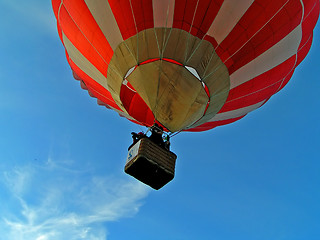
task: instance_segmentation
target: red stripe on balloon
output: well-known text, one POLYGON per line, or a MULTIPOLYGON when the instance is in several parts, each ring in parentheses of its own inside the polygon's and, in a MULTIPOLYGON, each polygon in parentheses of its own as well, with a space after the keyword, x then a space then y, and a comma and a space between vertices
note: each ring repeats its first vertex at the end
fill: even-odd
POLYGON ((228 97, 225 104, 219 112, 220 113, 234 110, 256 104, 272 96, 279 88, 284 78, 294 69, 297 57, 293 56, 285 62, 270 70, 230 90, 228 97))
POLYGON ((177 0, 175 2, 174 16, 173 21, 173 28, 178 28, 187 31, 188 33, 191 27, 192 21, 196 7, 197 3, 197 1, 177 0))
POLYGON ((109 4, 111 8, 123 38, 125 40, 137 34, 137 32, 150 28, 153 28, 154 24, 153 15, 153 8, 151 0, 147 1, 139 0, 132 1, 128 0, 109 0, 109 4))
POLYGON ((211 122, 207 122, 197 127, 190 129, 189 129, 186 131, 195 132, 206 131, 216 127, 229 124, 237 121, 244 117, 246 115, 239 117, 231 119, 218 121, 211 122))
POLYGON ((53 11, 55 15, 56 19, 58 19, 58 12, 61 4, 61 0, 52 0, 52 5, 53 11))
POLYGON ((311 47, 313 40, 313 34, 311 34, 308 40, 304 45, 303 47, 299 49, 297 61, 297 64, 295 65, 299 65, 301 63, 308 53, 311 47))
POLYGON ((147 0, 149 1, 143 0, 133 0, 135 1, 131 1, 136 27, 137 25, 138 32, 142 31, 146 29, 153 28, 154 24, 153 13, 153 9, 152 0, 147 0))
POLYGON ((209 29, 214 19, 218 13, 221 6, 223 2, 223 0, 203 0, 198 2, 196 13, 194 17, 191 32, 192 35, 196 36, 201 39, 203 38, 209 29))
POLYGON ((304 19, 302 25, 302 39, 300 45, 299 49, 300 48, 305 45, 305 44, 312 36, 313 30, 315 26, 319 16, 320 1, 313 2, 312 0, 313 4, 311 5, 312 4, 307 4, 312 6, 309 7, 309 11, 306 11, 304 17, 304 19))
POLYGON ((141 125, 149 126, 153 125, 154 121, 154 118, 152 112, 144 101, 141 97, 134 89, 132 85, 129 87, 125 85, 121 85, 120 97, 121 101, 126 110, 129 114, 131 116, 135 119, 137 119, 141 125))
POLYGON ((82 55, 92 63, 104 76, 107 76, 107 68, 113 53, 113 51, 99 27, 92 16, 86 5, 82 1, 68 0, 64 1, 65 6, 62 6, 59 14, 59 18, 58 22, 63 32, 66 36, 76 48, 80 51, 82 55))
POLYGON ((175 0, 175 6, 173 23, 173 27, 181 29, 191 33, 191 34, 200 38, 201 40, 205 36, 218 12, 224 0, 209 0, 195 1, 179 0, 175 0))
POLYGON ((133 36, 137 33, 136 28, 134 21, 133 13, 130 2, 129 0, 110 0, 108 1, 113 13, 121 33, 124 40, 128 39, 129 37, 133 36))
POLYGON ((218 54, 229 69, 229 73, 231 74, 257 57, 266 51, 288 35, 288 34, 300 24, 302 15, 302 9, 300 0, 294 0, 287 2, 287 0, 277 1, 255 1, 226 38, 220 45, 217 51, 218 54))
POLYGON ((76 80, 82 80, 85 84, 87 88, 91 90, 95 97, 106 104, 120 111, 122 111, 115 102, 112 97, 111 93, 101 85, 98 83, 79 68, 67 55, 67 59, 70 66, 75 73, 75 74, 80 78, 76 80))

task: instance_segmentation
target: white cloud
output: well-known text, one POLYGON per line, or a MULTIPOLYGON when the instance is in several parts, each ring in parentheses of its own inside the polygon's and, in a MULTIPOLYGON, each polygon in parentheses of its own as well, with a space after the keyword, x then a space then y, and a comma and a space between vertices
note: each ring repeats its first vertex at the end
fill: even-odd
POLYGON ((97 176, 84 171, 66 171, 65 166, 57 167, 57 164, 50 160, 55 167, 39 166, 31 166, 16 168, 11 171, 3 172, 2 179, 5 184, 10 191, 10 195, 8 199, 12 198, 17 201, 13 201, 11 207, 20 211, 3 211, 2 218, 0 224, 0 234, 4 239, 13 240, 79 240, 83 239, 90 240, 103 240, 107 239, 108 232, 105 226, 109 221, 116 221, 122 218, 134 216, 138 211, 142 203, 142 199, 146 197, 149 191, 147 187, 136 181, 127 181, 113 177, 97 176))
POLYGON ((26 169, 28 168, 22 169, 16 168, 12 171, 8 172, 6 171, 3 173, 5 182, 6 184, 13 193, 17 195, 21 195, 26 187, 26 186, 30 181, 32 177, 32 169, 26 169))

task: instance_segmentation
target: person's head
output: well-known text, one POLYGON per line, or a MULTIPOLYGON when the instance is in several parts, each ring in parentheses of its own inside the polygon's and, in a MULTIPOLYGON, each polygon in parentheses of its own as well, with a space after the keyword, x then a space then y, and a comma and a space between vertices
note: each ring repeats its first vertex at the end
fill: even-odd
POLYGON ((162 133, 161 129, 157 128, 156 129, 155 127, 154 132, 158 134, 162 134, 162 133))

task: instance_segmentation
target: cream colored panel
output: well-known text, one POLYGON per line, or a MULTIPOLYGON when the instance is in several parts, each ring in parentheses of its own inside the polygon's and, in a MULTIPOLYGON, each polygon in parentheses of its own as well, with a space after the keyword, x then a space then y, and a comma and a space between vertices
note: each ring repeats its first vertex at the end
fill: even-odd
MULTIPOLYGON (((114 70, 118 72, 119 76, 124 77, 129 69, 137 65, 138 64, 137 59, 137 47, 136 42, 130 41, 132 39, 129 39, 125 42, 121 43, 118 47, 114 52, 113 56, 109 64, 112 68, 114 70)), ((109 78, 107 82, 110 82, 109 78)), ((109 73, 109 68, 108 71, 109 73)))
POLYGON ((159 89, 159 94, 160 94, 157 101, 158 107, 156 108, 155 115, 164 122, 171 122, 176 124, 176 131, 184 128, 196 121, 203 115, 206 106, 209 99, 202 86, 201 82, 189 72, 186 68, 166 62, 162 62, 162 73, 160 81, 165 78, 169 78, 169 84, 162 84, 165 86, 159 89), (172 66, 177 66, 177 69, 172 68, 172 66))
POLYGON ((160 54, 158 46, 158 42, 160 38, 156 36, 156 32, 152 29, 148 29, 150 30, 140 32, 139 34, 128 39, 120 44, 114 52, 113 56, 109 64, 108 73, 108 86, 120 95, 120 91, 122 82, 128 71, 133 67, 144 61, 155 58, 159 58, 160 54))
POLYGON ((90 77, 103 86, 108 90, 107 80, 105 76, 87 59, 83 56, 81 52, 75 47, 67 37, 63 33, 63 42, 69 56, 76 65, 84 72, 90 77))
POLYGON ((169 28, 155 28, 154 31, 156 36, 157 42, 157 46, 159 50, 160 54, 159 57, 162 58, 163 58, 163 50, 165 47, 167 43, 167 40, 171 33, 172 29, 173 28, 167 29, 169 28))
POLYGON ((85 2, 96 21, 106 38, 110 45, 113 50, 117 49, 116 48, 123 40, 120 30, 116 21, 114 17, 113 13, 107 0, 85 0, 85 2))
POLYGON ((202 79, 206 76, 206 71, 210 70, 210 65, 209 67, 210 62, 213 62, 213 56, 215 53, 214 49, 211 43, 207 41, 198 39, 199 38, 194 38, 195 40, 192 46, 190 46, 189 51, 188 51, 186 60, 185 65, 190 66, 191 66, 197 69, 198 74, 200 75, 202 79))
POLYGON ((127 78, 152 111, 158 121, 172 131, 177 131, 188 127, 193 124, 200 124, 210 119, 221 109, 227 98, 230 87, 230 80, 228 70, 217 55, 211 43, 207 41, 193 36, 185 31, 178 29, 155 28, 145 30, 121 43, 115 51, 110 63, 111 69, 108 70, 108 84, 110 89, 120 95, 121 84, 128 71, 133 67, 138 66, 127 78), (139 65, 149 59, 165 58, 172 59, 186 66, 194 67, 201 79, 208 87, 210 94, 210 103, 204 116, 204 113, 209 99, 200 81, 184 67, 177 64, 160 60, 139 65))
POLYGON ((164 27, 171 28, 173 23, 174 10, 175 4, 175 0, 153 0, 153 10, 154 22, 154 26, 155 28, 164 27))
POLYGON ((181 66, 164 61, 156 61, 139 66, 127 79, 145 101, 155 116, 158 121, 171 131, 174 132, 183 129, 200 118, 203 114, 208 100, 208 98, 201 84, 188 70, 181 66))
POLYGON ((207 86, 209 90, 210 94, 210 103, 206 112, 204 116, 198 121, 190 127, 195 127, 200 125, 211 119, 216 113, 220 111, 228 96, 230 87, 230 78, 229 73, 227 68, 216 53, 213 47, 209 42, 202 40, 197 43, 189 54, 188 65, 196 69, 202 80, 207 86))
POLYGON ((215 117, 210 120, 210 122, 217 121, 227 120, 230 119, 240 117, 258 108, 264 104, 265 100, 263 101, 258 103, 250 106, 238 109, 231 111, 226 112, 215 115, 215 117))
POLYGON ((150 109, 154 109, 156 105, 156 100, 158 95, 158 91, 160 68, 160 64, 159 66, 160 61, 155 62, 157 63, 151 63, 142 65, 138 67, 131 73, 127 79, 132 85, 139 94, 144 100, 149 107, 150 109))
MULTIPOLYGON (((72 61, 84 72, 91 78, 108 90, 111 94, 114 100, 119 107, 125 112, 126 112, 119 97, 118 91, 119 92, 121 91, 119 90, 111 88, 110 88, 106 78, 98 69, 96 69, 94 65, 84 57, 81 53, 71 42, 63 33, 63 42, 67 52, 72 61)), ((109 69, 108 72, 109 74, 109 69)))
POLYGON ((120 93, 122 82, 129 69, 137 65, 138 63, 136 58, 137 56, 137 48, 136 41, 132 40, 132 37, 125 42, 121 43, 118 47, 114 52, 113 56, 109 64, 107 75, 108 83, 109 88, 113 90, 116 95, 120 96, 120 93))
POLYGON ((189 34, 185 31, 183 31, 179 29, 172 29, 166 39, 166 40, 163 51, 163 57, 166 58, 173 59, 181 63, 184 63, 187 54, 187 50, 188 44, 187 42, 189 34))
POLYGON ((231 76, 231 89, 232 89, 268 71, 282 63, 297 53, 302 37, 302 32, 301 25, 296 28, 289 34, 275 45, 259 56, 235 72, 231 76))
POLYGON ((216 72, 210 76, 210 80, 208 78, 206 83, 209 89, 210 93, 210 103, 205 115, 197 123, 197 125, 200 125, 206 122, 218 113, 224 104, 228 96, 230 87, 229 76, 228 72, 220 70, 216 72))
POLYGON ((238 22, 254 1, 255 0, 224 0, 224 1, 216 17, 208 31, 207 35, 214 37, 218 44, 220 44, 232 30, 234 27, 238 22))
POLYGON ((195 69, 203 81, 205 82, 209 89, 210 95, 210 103, 205 115, 200 120, 195 123, 196 125, 201 124, 212 118, 222 107, 228 97, 230 86, 230 79, 228 70, 216 53, 211 43, 205 40, 201 40, 184 31, 176 29, 173 29, 167 43, 164 53, 164 57, 173 59, 195 69))
MULTIPOLYGON (((157 37, 157 32, 152 29, 147 30, 149 31, 142 31, 138 33, 138 56, 137 57, 139 63, 143 62, 150 59, 159 58, 160 54, 160 46, 162 39, 157 37)), ((137 39, 137 38, 133 38, 132 40, 137 39)))
MULTIPOLYGON (((117 98, 119 102, 120 100, 121 102, 120 97, 121 86, 123 79, 116 70, 113 70, 109 65, 108 72, 108 84, 109 90, 112 95, 113 98, 117 98)), ((122 102, 121 103, 121 107, 123 107, 122 102)))

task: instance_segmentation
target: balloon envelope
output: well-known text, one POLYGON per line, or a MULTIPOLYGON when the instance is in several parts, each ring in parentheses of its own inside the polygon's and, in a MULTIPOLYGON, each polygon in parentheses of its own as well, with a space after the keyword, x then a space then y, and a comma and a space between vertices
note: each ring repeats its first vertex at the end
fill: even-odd
POLYGON ((67 58, 76 79, 80 80, 83 87, 102 104, 116 111, 122 116, 142 125, 149 126, 157 121, 170 131, 202 131, 237 121, 250 112, 262 106, 274 94, 281 90, 290 79, 295 69, 305 57, 311 47, 313 30, 319 15, 319 0, 313 0, 188 0, 52 0, 54 12, 57 19, 59 35, 66 50, 67 58))

